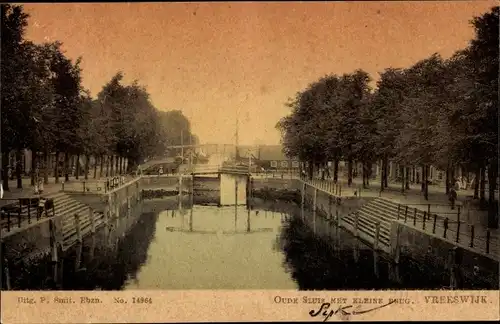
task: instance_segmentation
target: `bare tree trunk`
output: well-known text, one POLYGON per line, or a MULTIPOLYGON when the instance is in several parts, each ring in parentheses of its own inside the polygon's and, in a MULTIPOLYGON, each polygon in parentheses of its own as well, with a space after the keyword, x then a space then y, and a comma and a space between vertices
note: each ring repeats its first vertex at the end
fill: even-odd
POLYGON ((348 185, 349 187, 353 184, 352 183, 353 177, 352 179, 353 173, 353 163, 351 159, 349 159, 348 162, 348 185))
POLYGON ((381 159, 380 164, 381 162, 379 171, 380 173, 380 191, 384 191, 384 184, 385 170, 386 172, 385 165, 385 160, 383 159, 381 159))
POLYGON ((370 179, 372 175, 372 173, 373 165, 371 161, 369 163, 368 161, 367 167, 367 171, 366 184, 368 188, 370 184, 370 179))
POLYGON ((76 157, 76 165, 75 170, 76 174, 75 178, 78 180, 79 179, 80 171, 80 164, 79 162, 80 154, 77 154, 76 157))
POLYGON ((106 177, 107 177, 111 176, 111 172, 110 168, 111 162, 111 156, 107 155, 106 158, 106 177))
POLYGON ((21 189, 23 188, 22 183, 22 167, 21 163, 22 155, 22 151, 19 149, 17 149, 16 152, 16 172, 17 184, 17 188, 21 189))
POLYGON ((34 186, 35 184, 35 176, 36 168, 37 158, 37 154, 36 150, 32 150, 31 160, 32 160, 32 168, 31 177, 31 185, 34 186))
POLYGON ((115 162, 115 171, 116 175, 119 175, 119 158, 121 157, 117 156, 116 155, 115 162))
POLYGON ((425 172, 425 176, 424 185, 425 183, 424 196, 425 200, 428 200, 428 179, 429 175, 430 167, 426 165, 424 165, 425 172))
POLYGON ((334 182, 337 183, 338 181, 339 162, 338 159, 335 159, 334 162, 334 182))
POLYGON ((5 191, 9 191, 10 190, 9 186, 8 171, 9 157, 9 153, 7 152, 3 152, 1 153, 2 157, 2 184, 3 188, 5 191))
POLYGON ((488 193, 488 227, 493 228, 498 228, 499 226, 498 205, 495 199, 495 192, 497 185, 498 166, 495 160, 495 162, 489 164, 488 171, 488 186, 489 184, 488 193))
POLYGON ((59 164, 60 152, 58 151, 56 151, 55 158, 54 174, 55 178, 55 183, 59 183, 59 164))
POLYGON ((485 167, 482 167, 480 173, 480 195, 479 197, 482 203, 483 202, 485 201, 485 182, 486 178, 485 173, 485 167))
POLYGON ((44 173, 44 184, 46 185, 50 182, 48 181, 49 173, 49 154, 48 150, 44 150, 44 167, 43 165, 44 173))
POLYGON ((389 166, 389 162, 387 157, 385 157, 384 164, 385 168, 384 177, 384 188, 387 188, 388 186, 389 166))
POLYGON ((69 156, 68 152, 65 152, 64 155, 64 173, 66 183, 68 180, 69 182, 69 156))
POLYGON ((446 170, 446 184, 445 193, 448 195, 450 191, 450 181, 451 183, 450 174, 450 168, 448 163, 446 170))
POLYGON ((110 162, 109 160, 110 166, 110 170, 109 175, 110 177, 114 176, 114 160, 115 156, 113 155, 110 156, 110 162))
POLYGON ((366 171, 365 164, 362 160, 361 165, 362 163, 362 178, 363 188, 366 188, 366 171))
POLYGON ((478 199, 479 197, 479 190, 481 174, 481 168, 479 167, 477 167, 475 174, 474 192, 474 196, 473 199, 478 199))
POLYGON ((100 165, 99 178, 102 178, 103 174, 104 166, 104 160, 106 156, 102 154, 101 154, 99 159, 100 161, 100 165))
POLYGON ((422 164, 421 169, 422 174, 421 185, 421 191, 422 193, 425 192, 425 185, 426 173, 426 169, 424 164, 422 164))
POLYGON ((416 170, 415 166, 412 166, 412 183, 416 183, 416 170))
POLYGON ((401 182, 401 192, 404 193, 405 191, 405 173, 404 175, 405 171, 403 170, 405 170, 403 166, 400 166, 401 182))
POLYGON ((88 180, 89 166, 90 155, 88 154, 86 154, 85 157, 84 174, 84 179, 87 180, 88 180))
POLYGON ((405 187, 405 189, 409 190, 410 188, 410 181, 411 171, 410 167, 406 167, 405 187))
POLYGON ((97 167, 98 157, 96 154, 94 157, 95 161, 94 162, 94 173, 93 178, 96 179, 97 177, 97 167))

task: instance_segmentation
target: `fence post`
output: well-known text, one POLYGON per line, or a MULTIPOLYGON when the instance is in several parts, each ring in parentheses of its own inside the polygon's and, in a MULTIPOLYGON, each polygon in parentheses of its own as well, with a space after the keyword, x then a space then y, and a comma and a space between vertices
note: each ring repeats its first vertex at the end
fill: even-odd
POLYGON ((65 183, 64 181, 61 181, 61 191, 65 192, 64 191, 65 183))
POLYGON ((401 205, 402 204, 398 204, 397 216, 397 220, 399 220, 400 211, 401 205))
POLYGON ((341 196, 342 190, 340 183, 339 186, 339 196, 341 196))
MULTIPOLYGON (((429 218, 430 220, 431 210, 431 206, 432 205, 428 204, 427 209, 427 215, 429 218)), ((424 217, 426 216, 425 214, 424 217)), ((425 219, 424 220, 425 222, 425 219)))
POLYGON ((374 249, 375 251, 378 250, 379 239, 380 229, 380 222, 381 221, 377 222, 375 230, 374 245, 374 249))
POLYGON ((473 248, 474 239, 475 229, 474 225, 471 225, 471 234, 470 247, 473 248))
POLYGON ((489 254, 490 244, 490 231, 491 230, 487 229, 486 238, 486 253, 489 254))
POLYGON ((425 211, 424 210, 424 215, 423 220, 422 229, 425 230, 426 220, 427 216, 427 212, 425 211))
POLYGON ((457 220, 460 224, 461 209, 461 207, 459 204, 457 207, 457 220))
POLYGON ((447 216, 444 220, 444 231, 443 238, 447 239, 446 238, 446 236, 448 227, 448 223, 449 221, 447 216))
POLYGON ((435 234, 436 229, 437 215, 438 214, 434 214, 433 229, 433 234, 435 234))
POLYGON ((456 242, 457 243, 459 242, 459 238, 460 230, 461 223, 462 222, 458 221, 457 226, 456 242))
POLYGON ((82 235, 81 231, 79 214, 75 213, 74 217, 75 219, 75 225, 77 238, 78 242, 82 243, 82 239, 81 235, 82 235))
POLYGON ((406 224, 407 218, 408 206, 405 206, 405 213, 404 220, 406 224))
POLYGON ((83 186, 83 193, 87 192, 86 191, 86 182, 84 181, 82 182, 83 186))

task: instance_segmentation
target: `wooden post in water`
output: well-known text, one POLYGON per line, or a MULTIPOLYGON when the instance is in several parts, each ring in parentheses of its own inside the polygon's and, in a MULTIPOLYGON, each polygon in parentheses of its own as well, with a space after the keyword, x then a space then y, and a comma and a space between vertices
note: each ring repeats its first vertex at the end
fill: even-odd
POLYGON ((314 190, 313 203, 313 212, 315 212, 317 208, 317 196, 318 190, 315 186, 314 190))
POLYGON ((332 218, 332 196, 330 195, 328 195, 328 204, 329 202, 328 209, 328 218, 331 222, 332 218))
POLYGON ((81 243, 82 241, 82 231, 80 221, 80 217, 78 213, 75 213, 74 217, 75 219, 75 226, 77 238, 78 242, 81 243))
POLYGON ((88 216, 90 220, 91 227, 90 230, 93 235, 95 232, 95 217, 92 208, 89 207, 88 212, 88 216))
POLYGON ((377 250, 373 251, 373 261, 374 273, 377 278, 379 277, 379 269, 378 264, 379 256, 377 250))
POLYGON ((379 244, 380 226, 380 221, 376 223, 375 234, 374 239, 374 243, 373 247, 376 252, 378 249, 379 244))
POLYGON ((179 198, 182 198, 182 186, 183 182, 182 175, 181 173, 179 176, 178 186, 179 198))
POLYGON ((396 237, 395 242, 395 246, 391 247, 391 251, 393 255, 393 259, 395 264, 399 264, 400 258, 400 238, 401 226, 397 223, 396 237))
POLYGON ((6 255, 6 246, 5 242, 2 242, 1 245, 3 257, 2 258, 2 271, 4 277, 6 290, 11 290, 11 285, 10 274, 9 263, 8 259, 6 255))
POLYGON ((58 262, 57 243, 56 234, 56 230, 55 219, 51 218, 49 221, 50 242, 51 254, 51 258, 52 262, 58 262))
POLYGON ((75 272, 77 272, 80 268, 83 251, 83 245, 82 243, 78 243, 77 246, 76 256, 75 265, 75 272))
POLYGON ((354 236, 357 237, 358 237, 358 231, 359 221, 359 217, 358 212, 355 212, 354 215, 354 236))

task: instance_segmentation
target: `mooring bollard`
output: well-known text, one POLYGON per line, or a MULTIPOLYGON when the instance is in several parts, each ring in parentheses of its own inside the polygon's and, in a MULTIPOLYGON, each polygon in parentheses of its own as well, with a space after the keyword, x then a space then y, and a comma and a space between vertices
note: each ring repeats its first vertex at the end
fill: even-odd
POLYGON ((77 238, 78 242, 82 243, 82 238, 81 227, 79 214, 76 213, 74 216, 75 220, 75 226, 77 238))

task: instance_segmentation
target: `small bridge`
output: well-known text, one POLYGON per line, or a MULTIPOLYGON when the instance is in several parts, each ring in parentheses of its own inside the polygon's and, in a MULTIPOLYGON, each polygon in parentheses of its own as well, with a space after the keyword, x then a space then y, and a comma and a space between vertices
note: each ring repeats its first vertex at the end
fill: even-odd
POLYGON ((242 166, 230 166, 208 165, 197 165, 189 172, 193 175, 206 175, 219 174, 221 173, 226 174, 230 174, 247 175, 250 173, 248 167, 242 166))

